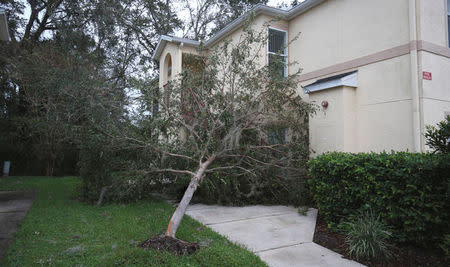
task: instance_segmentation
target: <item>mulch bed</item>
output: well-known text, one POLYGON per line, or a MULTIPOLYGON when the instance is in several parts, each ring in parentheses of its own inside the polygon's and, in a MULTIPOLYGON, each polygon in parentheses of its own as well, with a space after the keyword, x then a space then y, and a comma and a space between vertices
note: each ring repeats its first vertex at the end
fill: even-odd
POLYGON ((191 243, 181 240, 167 236, 160 235, 151 238, 142 242, 139 246, 143 248, 151 248, 155 249, 159 251, 167 251, 180 256, 186 254, 192 254, 196 252, 196 251, 200 249, 200 245, 197 243, 191 243))
POLYGON ((325 220, 319 213, 316 224, 316 228, 313 241, 314 242, 320 245, 336 252, 344 256, 345 258, 357 261, 367 266, 382 267, 395 267, 399 266, 404 267, 428 266, 432 267, 439 266, 450 266, 450 263, 440 251, 436 250, 427 250, 420 248, 399 244, 393 247, 392 248, 392 257, 387 262, 381 263, 374 263, 358 260, 349 256, 348 251, 348 247, 345 241, 345 235, 334 233, 330 231, 325 220))

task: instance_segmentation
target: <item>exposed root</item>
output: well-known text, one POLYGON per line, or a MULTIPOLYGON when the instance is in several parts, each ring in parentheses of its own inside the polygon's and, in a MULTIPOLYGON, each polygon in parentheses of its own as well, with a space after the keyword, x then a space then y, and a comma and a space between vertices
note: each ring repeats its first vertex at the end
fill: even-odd
POLYGON ((196 252, 196 251, 200 249, 200 245, 197 243, 191 243, 181 240, 168 236, 163 235, 159 235, 151 238, 141 243, 139 246, 145 248, 151 248, 155 249, 159 251, 167 251, 177 255, 192 254, 196 252))

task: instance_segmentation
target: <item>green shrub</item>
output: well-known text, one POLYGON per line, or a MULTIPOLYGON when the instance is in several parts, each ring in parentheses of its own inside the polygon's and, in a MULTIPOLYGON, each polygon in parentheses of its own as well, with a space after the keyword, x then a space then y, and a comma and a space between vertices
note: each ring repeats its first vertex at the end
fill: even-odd
POLYGON ((147 199, 151 198, 152 194, 156 192, 160 192, 163 186, 160 180, 155 176, 138 173, 126 172, 121 172, 115 173, 112 176, 111 184, 107 186, 107 190, 105 192, 103 201, 106 203, 125 203, 134 202, 140 200, 147 199))
POLYGON ((390 232, 386 230, 387 228, 381 221, 379 216, 377 216, 371 211, 364 212, 361 212, 357 218, 352 222, 345 223, 345 234, 347 235, 346 242, 349 246, 349 254, 359 259, 363 259, 373 261, 383 261, 391 256, 388 240, 391 236, 390 232))
POLYGON ((425 134, 426 140, 426 144, 436 152, 445 153, 450 153, 450 115, 446 117, 446 120, 442 121, 436 126, 427 126, 425 134))
POLYGON ((292 175, 280 174, 275 171, 262 173, 256 176, 246 175, 238 175, 232 171, 226 172, 218 172, 208 176, 202 182, 196 194, 196 200, 203 203, 212 204, 232 205, 237 206, 256 204, 278 204, 293 205, 297 206, 311 204, 311 198, 307 186, 307 179, 306 175, 298 174, 292 175))
POLYGON ((100 198, 101 193, 103 189, 103 193, 102 203, 114 202, 115 203, 122 203, 135 201, 150 197, 151 192, 161 190, 161 176, 148 174, 138 170, 146 168, 153 163, 144 160, 153 157, 148 151, 141 149, 130 149, 121 144, 102 134, 97 134, 93 132, 88 132, 80 146, 79 160, 78 163, 79 171, 82 181, 80 188, 83 200, 90 203, 96 203, 100 198))
POLYGON ((333 152, 321 155, 309 161, 310 185, 311 193, 321 213, 331 225, 336 225, 348 218, 357 214, 358 210, 370 208, 380 215, 381 221, 392 228, 394 240, 401 242, 412 242, 418 244, 436 244, 441 241, 448 228, 450 204, 448 190, 450 171, 450 157, 446 154, 427 154, 400 152, 384 153, 361 153, 357 154, 333 152))

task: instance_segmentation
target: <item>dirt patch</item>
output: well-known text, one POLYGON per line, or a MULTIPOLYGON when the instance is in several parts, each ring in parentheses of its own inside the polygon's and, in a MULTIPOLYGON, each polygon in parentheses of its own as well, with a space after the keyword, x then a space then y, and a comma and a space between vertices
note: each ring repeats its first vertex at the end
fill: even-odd
POLYGON ((347 255, 348 247, 345 243, 345 235, 337 233, 331 232, 327 224, 322 217, 318 214, 315 231, 314 235, 313 242, 325 247, 338 253, 342 255, 347 255))
POLYGON ((145 248, 151 248, 155 249, 159 251, 167 251, 177 255, 192 254, 196 252, 196 251, 200 249, 200 245, 197 243, 191 243, 181 240, 163 235, 159 235, 151 238, 141 243, 139 246, 145 248))
POLYGON ((379 263, 374 263, 366 261, 357 260, 349 256, 348 251, 348 246, 345 242, 345 235, 331 232, 322 216, 319 213, 317 218, 316 227, 313 242, 336 252, 344 256, 344 258, 350 259, 371 267, 395 267, 399 266, 404 267, 428 266, 432 267, 439 266, 450 266, 450 262, 446 260, 444 255, 438 250, 427 250, 423 248, 419 248, 403 244, 397 244, 391 248, 392 256, 387 262, 379 263))

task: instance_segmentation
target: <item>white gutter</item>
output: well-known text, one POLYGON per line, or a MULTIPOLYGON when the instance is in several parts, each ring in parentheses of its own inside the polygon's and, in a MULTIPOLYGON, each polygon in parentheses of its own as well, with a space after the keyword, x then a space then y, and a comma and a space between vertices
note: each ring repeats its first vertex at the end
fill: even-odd
MULTIPOLYGON (((418 58, 417 45, 414 47, 416 48, 411 50, 410 55, 410 63, 411 85, 412 92, 413 132, 414 151, 419 152, 423 151, 422 142, 421 114, 420 105, 420 95, 419 82, 418 71, 419 73, 418 58)), ((414 44, 417 40, 417 27, 416 4, 416 0, 409 0, 409 13, 410 35, 410 45, 414 44)))

